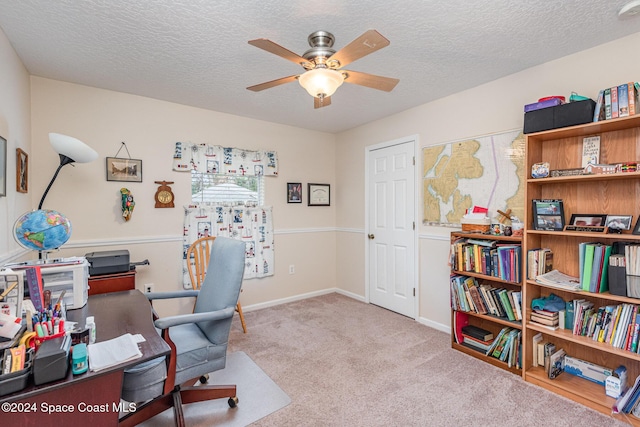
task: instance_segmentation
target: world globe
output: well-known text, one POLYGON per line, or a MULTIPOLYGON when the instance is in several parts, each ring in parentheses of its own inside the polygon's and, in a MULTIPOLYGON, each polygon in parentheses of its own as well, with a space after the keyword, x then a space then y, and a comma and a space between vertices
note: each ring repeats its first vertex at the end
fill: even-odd
POLYGON ((29 250, 48 251, 58 248, 68 241, 71 235, 72 228, 70 220, 62 214, 54 210, 42 209, 26 213, 17 220, 14 225, 14 237, 21 246, 29 250))

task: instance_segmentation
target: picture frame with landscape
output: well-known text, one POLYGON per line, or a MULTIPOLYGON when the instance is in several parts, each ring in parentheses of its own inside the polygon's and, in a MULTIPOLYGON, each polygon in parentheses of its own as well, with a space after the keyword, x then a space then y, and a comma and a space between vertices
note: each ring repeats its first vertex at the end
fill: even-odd
POLYGON ((561 231, 564 229, 565 221, 563 205, 563 201, 559 199, 534 199, 532 202, 532 207, 533 229, 537 230, 556 231, 561 231))
POLYGON ((139 182, 142 182, 142 160, 137 159, 110 157, 106 157, 106 177, 107 181, 139 182))

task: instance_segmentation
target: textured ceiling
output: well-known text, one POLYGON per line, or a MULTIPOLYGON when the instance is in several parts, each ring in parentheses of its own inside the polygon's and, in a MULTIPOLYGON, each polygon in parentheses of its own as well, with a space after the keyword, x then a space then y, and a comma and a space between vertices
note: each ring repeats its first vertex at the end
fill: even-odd
POLYGON ((38 76, 139 95, 299 127, 336 133, 572 53, 640 31, 640 17, 622 20, 616 14, 626 0, 566 0, 558 1, 504 0, 415 0, 411 1, 377 0, 253 1, 233 0, 0 0, 0 26, 30 73, 38 76), (336 36, 335 50, 339 49, 369 29, 375 29, 392 42, 389 46, 348 65, 345 69, 398 78, 401 82, 389 93, 345 83, 332 98, 332 106, 314 110, 312 98, 295 82, 256 93, 246 90, 248 86, 303 72, 299 66, 248 44, 250 39, 267 38, 300 55, 308 49, 307 36, 315 30, 329 31, 336 36))

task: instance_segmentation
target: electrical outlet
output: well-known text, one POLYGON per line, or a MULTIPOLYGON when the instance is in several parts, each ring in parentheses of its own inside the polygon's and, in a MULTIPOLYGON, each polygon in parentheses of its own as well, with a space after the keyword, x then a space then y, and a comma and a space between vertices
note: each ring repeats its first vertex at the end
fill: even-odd
POLYGON ((152 283, 147 283, 149 284, 145 284, 144 287, 145 293, 150 293, 154 291, 154 284, 152 283))
POLYGON ((289 268, 289 274, 294 274, 295 272, 295 267, 294 265, 290 265, 289 268))

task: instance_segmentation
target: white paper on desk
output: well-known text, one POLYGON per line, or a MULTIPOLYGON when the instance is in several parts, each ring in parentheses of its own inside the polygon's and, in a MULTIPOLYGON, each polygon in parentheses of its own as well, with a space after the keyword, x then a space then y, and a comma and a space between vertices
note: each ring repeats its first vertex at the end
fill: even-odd
POLYGON ((19 332, 22 326, 22 319, 20 318, 5 314, 0 312, 0 337, 8 338, 9 339, 13 339, 15 335, 19 332))
POLYGON ((89 361, 90 370, 96 372, 119 364, 128 361, 143 357, 132 335, 128 333, 113 339, 88 345, 87 349, 89 361))

